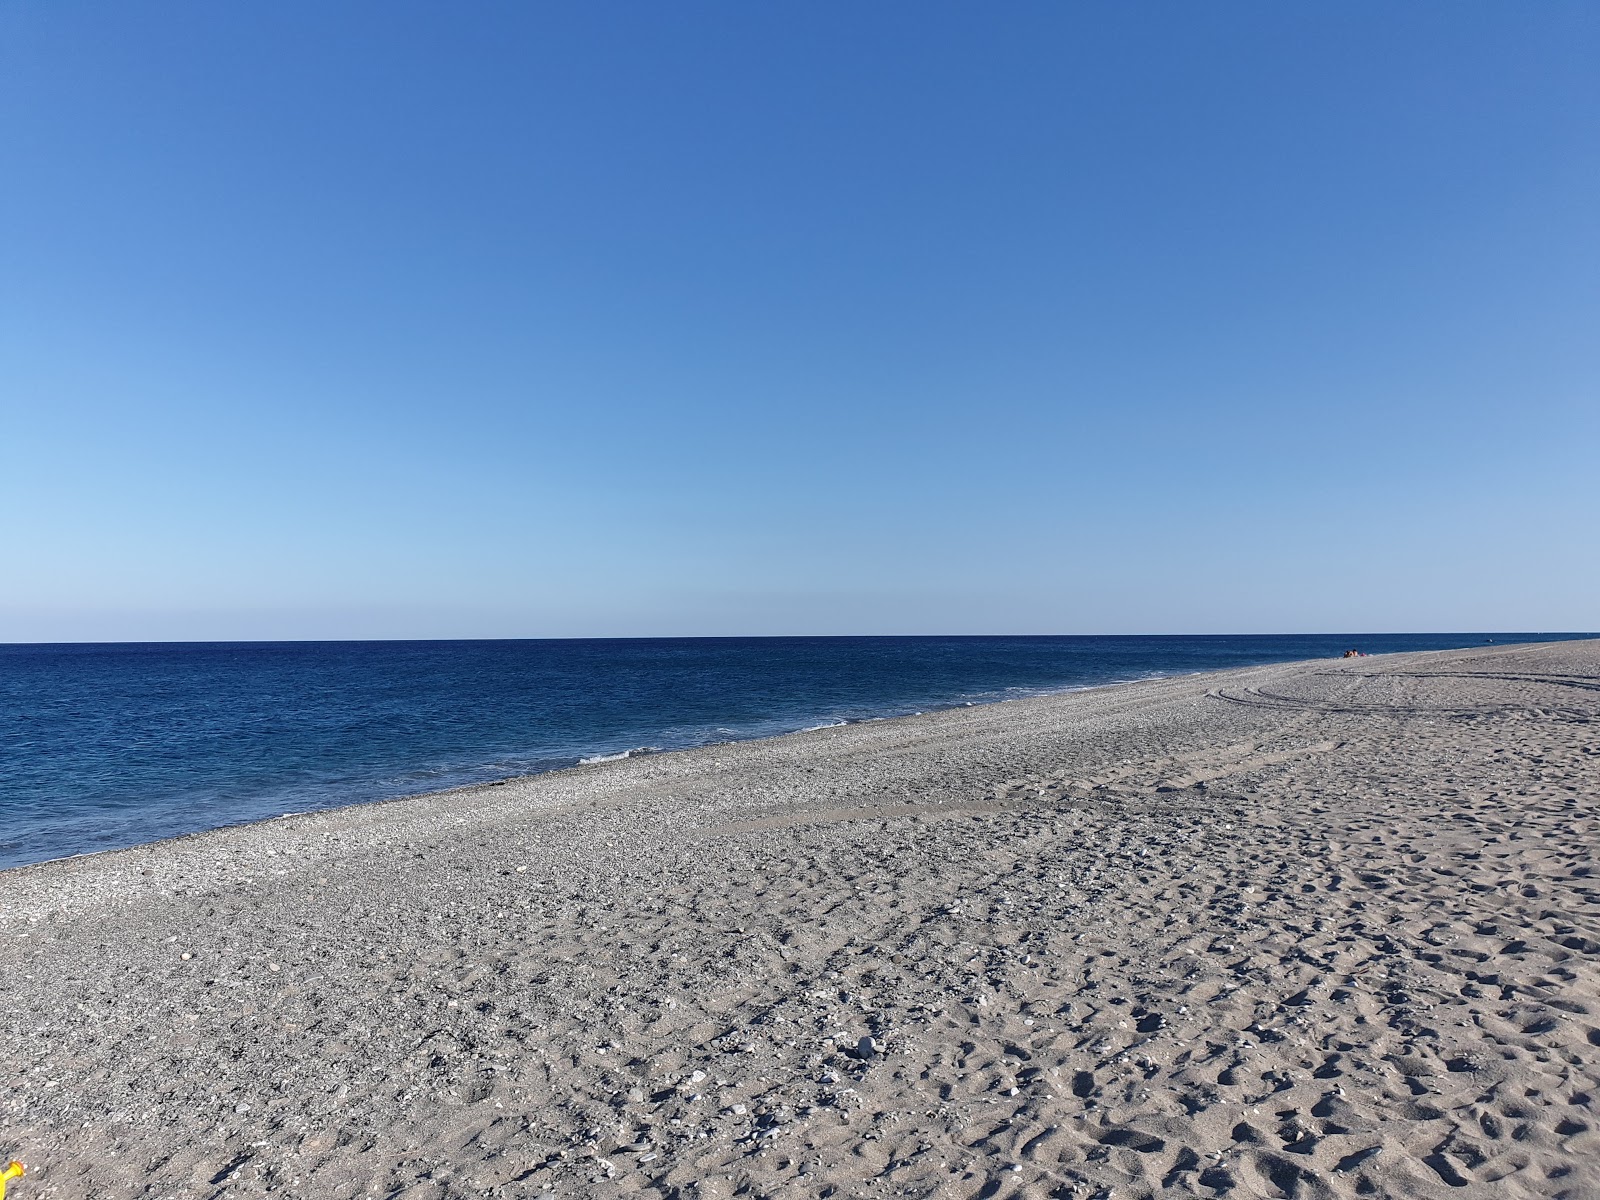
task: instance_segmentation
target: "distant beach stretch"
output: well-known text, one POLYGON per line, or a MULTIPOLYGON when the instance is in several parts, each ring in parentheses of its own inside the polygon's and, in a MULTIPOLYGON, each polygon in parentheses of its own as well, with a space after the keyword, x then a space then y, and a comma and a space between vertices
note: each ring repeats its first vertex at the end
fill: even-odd
POLYGON ((1580 1197, 1600 1195, 1600 743, 1600 640, 1326 659, 1176 677, 609 761, 440 794, 295 816, 0 873, 0 1057, 7 1069, 0 1156, 26 1162, 17 1197, 845 1197, 1580 1197))
MULTIPOLYGON (((676 750, 1139 679, 1339 655, 1351 645, 1345 634, 1264 635, 668 638, 0 645, 0 746, 15 751, 0 757, 0 869, 142 843, 292 813, 437 792, 651 751, 676 750)), ((1568 640, 1577 634, 1369 634, 1357 640, 1364 652, 1454 649, 1484 642, 1568 640)))

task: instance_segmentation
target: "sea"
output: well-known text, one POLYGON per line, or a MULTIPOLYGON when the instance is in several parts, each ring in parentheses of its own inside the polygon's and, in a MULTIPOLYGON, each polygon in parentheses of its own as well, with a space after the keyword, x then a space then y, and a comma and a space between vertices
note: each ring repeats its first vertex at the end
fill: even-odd
POLYGON ((858 637, 0 645, 0 868, 95 852, 269 817, 438 791, 617 757, 779 735, 787 732, 1215 669, 1342 655, 1348 649, 1379 653, 1594 636, 1585 634, 1443 633, 1223 636, 858 637))

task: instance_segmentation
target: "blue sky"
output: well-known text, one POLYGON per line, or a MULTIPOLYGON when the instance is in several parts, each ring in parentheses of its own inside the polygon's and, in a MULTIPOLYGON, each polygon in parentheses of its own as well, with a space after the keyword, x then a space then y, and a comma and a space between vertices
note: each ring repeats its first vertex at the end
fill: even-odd
POLYGON ((1578 629, 1600 627, 1600 16, 1585 4, 287 3, 0 4, 0 640, 830 633, 1578 629))

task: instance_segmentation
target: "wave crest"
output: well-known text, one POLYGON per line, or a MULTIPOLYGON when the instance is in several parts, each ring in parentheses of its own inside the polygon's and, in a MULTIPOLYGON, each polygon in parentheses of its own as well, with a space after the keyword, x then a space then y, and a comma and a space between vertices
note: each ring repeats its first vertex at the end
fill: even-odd
POLYGON ((611 754, 604 754, 579 758, 579 765, 591 765, 622 760, 634 757, 652 754, 661 752, 661 748, 652 746, 642 746, 611 754))

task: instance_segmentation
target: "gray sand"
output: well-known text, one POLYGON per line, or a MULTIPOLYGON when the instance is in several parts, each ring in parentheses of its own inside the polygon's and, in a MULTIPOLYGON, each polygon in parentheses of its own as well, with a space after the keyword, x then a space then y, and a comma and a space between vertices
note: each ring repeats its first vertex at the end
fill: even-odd
POLYGON ((1291 665, 1167 680, 586 767, 498 786, 278 821, 0 874, 5 1104, 0 1151, 30 1164, 14 1197, 890 1196, 1600 1196, 1600 879, 1594 862, 1600 798, 1600 641, 1291 665))

